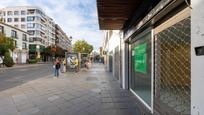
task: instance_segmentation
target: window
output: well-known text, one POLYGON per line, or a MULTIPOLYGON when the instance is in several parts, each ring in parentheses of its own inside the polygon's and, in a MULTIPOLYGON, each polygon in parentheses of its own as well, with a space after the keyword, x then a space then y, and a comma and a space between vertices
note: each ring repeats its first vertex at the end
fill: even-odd
POLYGON ((28 30, 30 31, 27 31, 29 35, 34 35, 35 33, 35 31, 28 30))
POLYGON ((14 15, 19 15, 19 11, 14 11, 14 15))
POLYGON ((25 11, 21 11, 21 15, 25 15, 27 13, 25 11))
POLYGON ((12 30, 11 33, 11 37, 16 38, 17 38, 17 32, 14 30, 12 30))
POLYGON ((37 21, 41 21, 41 18, 37 16, 36 19, 37 21))
POLYGON ((1 14, 0 12, 0 16, 1 15, 5 16, 6 14, 4 10, 1 14))
POLYGON ((19 26, 15 24, 14 27, 18 28, 19 26))
POLYGON ((7 18, 7 22, 12 22, 12 18, 7 18))
POLYGON ((12 15, 12 11, 7 11, 7 15, 9 16, 12 15))
POLYGON ((35 9, 28 9, 27 14, 34 14, 35 13, 35 9))
POLYGON ((36 31, 35 35, 36 34, 38 36, 40 36, 40 31, 36 31))
POLYGON ((35 24, 33 23, 28 23, 27 26, 27 28, 34 28, 35 26, 35 24))
POLYGON ((132 50, 131 53, 131 67, 132 65, 131 72, 131 90, 138 96, 150 107, 151 107, 152 93, 152 87, 151 82, 152 78, 151 69, 152 62, 151 51, 151 32, 149 32, 142 36, 142 39, 137 40, 137 41, 130 45, 132 50))
POLYGON ((34 42, 34 39, 33 38, 29 38, 29 42, 34 42))
POLYGON ((27 41, 27 35, 25 34, 22 35, 22 40, 25 41, 27 41))
POLYGON ((18 18, 14 18, 14 22, 18 22, 18 18))
POLYGON ((33 38, 33 41, 37 41, 37 38, 33 38))
POLYGON ((25 18, 21 18, 21 22, 25 22, 25 18))
POLYGON ((36 24, 36 28, 39 29, 41 29, 41 25, 40 24, 36 24))
POLYGON ((27 44, 25 43, 22 44, 22 49, 27 49, 27 44))
POLYGON ((26 25, 25 27, 25 24, 21 24, 21 29, 25 29, 26 25))
POLYGON ((0 33, 4 33, 4 27, 2 26, 0 26, 0 33))
POLYGON ((40 10, 36 9, 36 13, 38 14, 42 14, 42 12, 40 10))
POLYGON ((27 21, 34 21, 35 17, 33 16, 28 16, 27 19, 27 21))

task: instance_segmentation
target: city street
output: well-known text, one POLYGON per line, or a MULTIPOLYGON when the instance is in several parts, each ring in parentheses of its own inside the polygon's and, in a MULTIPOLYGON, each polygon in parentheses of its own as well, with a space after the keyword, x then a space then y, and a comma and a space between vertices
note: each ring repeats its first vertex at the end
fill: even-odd
POLYGON ((43 64, 39 65, 35 65, 26 67, 21 67, 9 69, 0 69, 1 74, 0 75, 1 79, 0 84, 1 89, 0 94, 0 111, 1 115, 139 115, 141 114, 134 96, 127 90, 121 89, 119 83, 112 77, 110 73, 105 72, 104 65, 100 64, 93 64, 91 69, 87 70, 82 70, 78 73, 74 73, 68 72, 60 75, 60 78, 54 78, 52 74, 52 66, 48 64, 43 64))
POLYGON ((44 77, 48 75, 52 74, 52 69, 51 71, 52 65, 48 64, 35 64, 33 65, 19 66, 11 68, 0 68, 0 91, 20 85, 33 80, 44 77))
POLYGON ((204 24, 204 0, 96 0, 1 0, 0 5, 0 115, 204 115, 204 94, 201 89, 204 87, 204 24))

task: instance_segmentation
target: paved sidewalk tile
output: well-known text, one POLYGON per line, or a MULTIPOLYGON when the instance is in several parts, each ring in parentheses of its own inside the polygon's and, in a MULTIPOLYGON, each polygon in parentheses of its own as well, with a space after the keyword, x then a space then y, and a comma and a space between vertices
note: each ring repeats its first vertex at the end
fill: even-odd
POLYGON ((51 75, 41 78, 30 81, 23 84, 0 92, 0 115, 139 115, 141 114, 136 104, 134 97, 129 91, 121 89, 119 83, 112 77, 110 73, 106 72, 102 64, 93 64, 89 70, 83 70, 77 73, 72 72, 68 72, 61 74, 59 78, 55 78, 51 75))

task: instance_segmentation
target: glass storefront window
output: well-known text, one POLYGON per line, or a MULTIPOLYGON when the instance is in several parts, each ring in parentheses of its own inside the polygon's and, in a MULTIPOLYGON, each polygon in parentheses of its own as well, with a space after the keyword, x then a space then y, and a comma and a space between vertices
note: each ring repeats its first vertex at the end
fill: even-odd
POLYGON ((132 69, 131 70, 131 90, 133 90, 137 96, 139 96, 145 103, 151 107, 151 96, 152 98, 151 91, 151 79, 152 81, 151 74, 151 59, 152 61, 151 52, 151 32, 149 32, 141 37, 135 42, 131 45, 131 49, 132 53, 131 62, 132 69))

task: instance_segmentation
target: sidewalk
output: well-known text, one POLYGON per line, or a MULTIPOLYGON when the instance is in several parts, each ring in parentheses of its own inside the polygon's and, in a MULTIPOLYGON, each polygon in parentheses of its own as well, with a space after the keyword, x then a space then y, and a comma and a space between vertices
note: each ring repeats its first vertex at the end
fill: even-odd
POLYGON ((120 89, 118 82, 114 80, 109 73, 105 72, 103 65, 99 64, 94 64, 91 69, 82 71, 78 73, 65 73, 60 75, 60 78, 53 78, 53 75, 47 77, 31 81, 22 85, 0 92, 0 113, 3 115, 141 115, 136 102, 134 96, 127 90, 120 89))

